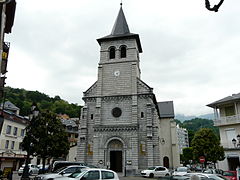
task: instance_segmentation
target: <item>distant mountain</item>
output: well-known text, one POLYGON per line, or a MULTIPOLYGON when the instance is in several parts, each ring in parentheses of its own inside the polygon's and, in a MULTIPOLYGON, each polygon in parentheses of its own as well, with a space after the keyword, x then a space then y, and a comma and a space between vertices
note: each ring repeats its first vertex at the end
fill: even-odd
POLYGON ((186 116, 183 114, 177 114, 175 115, 175 119, 179 120, 179 121, 183 122, 187 120, 190 120, 195 118, 199 118, 213 120, 214 118, 214 114, 210 113, 211 114, 206 114, 198 116, 186 116))
POLYGON ((212 113, 208 114, 207 114, 199 116, 197 117, 199 118, 213 120, 214 118, 214 114, 212 113))

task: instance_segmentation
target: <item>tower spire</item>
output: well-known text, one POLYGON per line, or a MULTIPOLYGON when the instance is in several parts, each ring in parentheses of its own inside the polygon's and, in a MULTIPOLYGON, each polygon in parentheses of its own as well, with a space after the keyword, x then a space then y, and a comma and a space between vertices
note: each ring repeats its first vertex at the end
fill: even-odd
POLYGON ((118 35, 129 34, 130 32, 125 16, 123 12, 122 5, 122 0, 120 4, 121 5, 120 8, 118 15, 112 30, 111 35, 118 35))

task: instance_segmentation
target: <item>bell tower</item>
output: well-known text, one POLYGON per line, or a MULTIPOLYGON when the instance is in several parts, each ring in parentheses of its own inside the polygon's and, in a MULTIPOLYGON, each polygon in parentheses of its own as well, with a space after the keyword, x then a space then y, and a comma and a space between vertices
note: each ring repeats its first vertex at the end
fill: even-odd
POLYGON ((142 49, 140 41, 138 34, 131 33, 128 26, 123 10, 121 6, 116 20, 113 27, 110 35, 97 39, 100 46, 100 60, 98 68, 98 81, 101 82, 101 86, 98 87, 98 95, 106 96, 128 94, 126 95, 137 94, 137 78, 140 78, 139 53, 142 53, 142 49))

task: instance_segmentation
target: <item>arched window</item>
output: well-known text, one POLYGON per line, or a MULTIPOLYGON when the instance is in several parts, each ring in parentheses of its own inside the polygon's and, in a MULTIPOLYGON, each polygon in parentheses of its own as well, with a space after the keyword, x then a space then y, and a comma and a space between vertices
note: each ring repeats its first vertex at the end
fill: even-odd
POLYGON ((109 57, 110 59, 114 59, 115 57, 115 47, 110 47, 109 53, 109 57))
POLYGON ((120 51, 120 57, 122 58, 126 58, 126 54, 127 56, 126 51, 126 46, 121 46, 120 51))

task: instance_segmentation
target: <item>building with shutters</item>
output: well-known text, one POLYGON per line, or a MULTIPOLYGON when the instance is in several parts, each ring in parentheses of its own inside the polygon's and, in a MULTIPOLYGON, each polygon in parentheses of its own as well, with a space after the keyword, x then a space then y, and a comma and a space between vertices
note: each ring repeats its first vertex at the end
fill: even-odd
POLYGON ((231 96, 228 96, 216 101, 206 105, 214 109, 214 126, 216 126, 219 128, 220 138, 220 142, 224 149, 225 154, 225 158, 224 161, 219 161, 218 164, 219 168, 223 169, 224 170, 233 170, 235 171, 237 167, 240 167, 240 114, 240 93, 236 94, 232 94, 231 96))
POLYGON ((15 105, 8 101, 3 104, 1 104, 0 117, 0 170, 1 168, 4 172, 8 172, 10 169, 17 170, 18 170, 20 166, 24 163, 26 156, 27 152, 22 150, 21 144, 25 135, 25 129, 29 122, 29 120, 19 115, 19 108, 15 106, 15 105))

